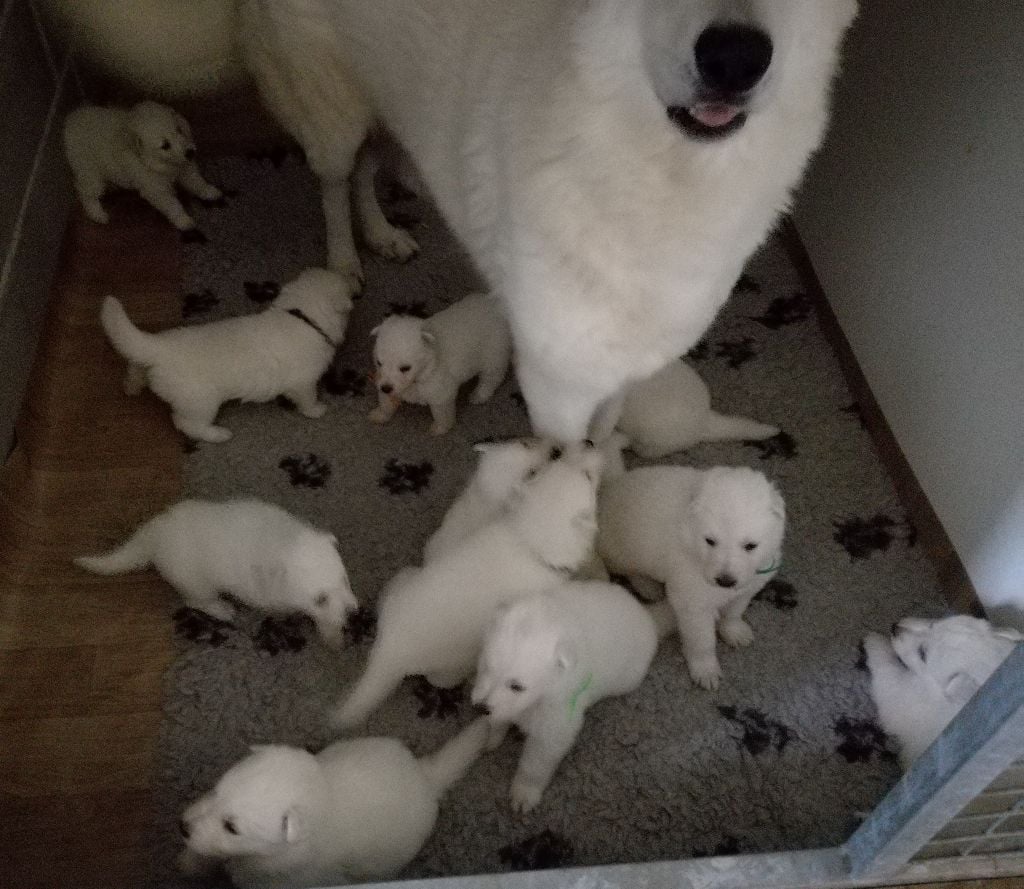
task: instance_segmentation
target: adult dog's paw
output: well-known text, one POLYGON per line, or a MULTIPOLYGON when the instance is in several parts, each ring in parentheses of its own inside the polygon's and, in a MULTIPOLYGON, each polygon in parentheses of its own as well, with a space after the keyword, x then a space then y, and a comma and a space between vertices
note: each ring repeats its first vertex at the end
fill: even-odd
POLYGON ((367 242, 372 250, 383 257, 400 262, 405 262, 418 253, 420 248, 415 239, 407 232, 401 228, 389 227, 388 229, 374 232, 367 234, 367 242))
POLYGON ((698 687, 708 690, 716 690, 719 686, 722 676, 722 671, 715 655, 688 661, 688 667, 692 680, 698 687))
POLYGON ((532 783, 515 778, 511 786, 510 797, 513 811, 524 814, 536 807, 542 797, 543 789, 532 783))
POLYGON ((742 647, 750 645, 754 639, 754 634, 749 624, 742 620, 732 621, 734 622, 722 623, 719 627, 719 635, 725 643, 733 647, 742 647))

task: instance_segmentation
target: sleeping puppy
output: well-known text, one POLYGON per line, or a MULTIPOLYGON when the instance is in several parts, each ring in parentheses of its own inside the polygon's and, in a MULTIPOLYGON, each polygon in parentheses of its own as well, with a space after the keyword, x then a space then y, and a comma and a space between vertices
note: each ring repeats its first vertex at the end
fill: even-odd
POLYGON ((198 876, 223 862, 234 884, 242 889, 280 889, 373 881, 394 875, 413 859, 434 829, 440 797, 460 778, 482 752, 488 733, 485 721, 478 719, 434 754, 418 759, 397 739, 372 737, 334 743, 315 755, 301 749, 279 745, 254 747, 249 755, 230 769, 210 792, 187 808, 180 821, 180 831, 187 845, 179 863, 184 871, 198 876))
POLYGON ((196 150, 188 122, 170 107, 146 100, 129 110, 89 105, 74 110, 66 117, 63 135, 65 150, 73 175, 75 187, 87 216, 96 223, 108 223, 109 217, 100 200, 110 186, 133 190, 160 212, 180 231, 192 229, 196 225, 175 194, 176 184, 203 200, 218 200, 222 195, 221 191, 203 179, 194 161, 196 150))
POLYGON ((600 493, 598 551, 608 569, 635 578, 639 589, 651 580, 666 584, 667 598, 676 615, 684 654, 693 682, 704 689, 716 689, 722 675, 716 652, 716 632, 730 646, 745 646, 753 642, 753 632, 742 617, 750 600, 778 573, 785 522, 785 506, 780 493, 762 473, 745 467, 716 467, 706 470, 669 466, 636 469, 607 481, 600 493))
POLYGON ((329 270, 310 268, 282 288, 280 295, 263 311, 253 315, 176 328, 158 333, 146 333, 135 327, 116 298, 107 296, 101 310, 100 321, 115 350, 130 362, 124 388, 128 394, 136 394, 146 385, 171 406, 174 426, 190 438, 215 443, 227 441, 233 433, 213 423, 222 403, 231 400, 267 402, 282 394, 292 400, 305 417, 320 418, 328 408, 318 400, 317 383, 327 369, 344 335, 352 305, 351 280, 329 270))
POLYGON ((461 385, 477 376, 477 384, 469 400, 476 404, 486 402, 505 378, 511 358, 511 334, 498 301, 490 295, 472 294, 425 320, 409 316, 390 316, 371 332, 376 339, 374 350, 374 377, 378 392, 379 405, 370 414, 371 421, 382 424, 390 420, 402 402, 429 406, 433 419, 431 434, 438 435, 448 432, 455 425, 457 396, 461 385))
POLYGON ((597 448, 583 446, 570 450, 519 487, 505 513, 420 569, 405 568, 388 584, 380 604, 376 638, 365 671, 347 697, 330 715, 334 728, 351 729, 365 721, 371 712, 409 675, 423 674, 436 687, 456 687, 474 671, 486 630, 497 608, 508 601, 555 587, 582 564, 592 550, 596 526, 596 494, 602 458, 597 448))
POLYGON ((498 744, 510 724, 516 724, 527 737, 510 793, 514 810, 525 813, 536 806, 560 763, 575 743, 587 708, 605 698, 635 691, 645 677, 657 647, 658 631, 650 613, 623 588, 612 583, 569 581, 551 591, 520 599, 500 609, 484 642, 472 694, 473 703, 483 708, 492 724, 490 745, 498 744))
POLYGON ((930 746, 946 726, 1024 637, 1017 630, 993 627, 987 620, 960 615, 938 620, 906 618, 894 626, 891 638, 871 633, 864 640, 872 693, 883 729, 899 741, 901 763, 905 771, 930 746))
POLYGON ((423 563, 433 561, 500 514, 519 485, 536 474, 546 463, 559 457, 562 450, 540 439, 523 438, 503 442, 478 444, 473 447, 480 455, 476 471, 465 488, 445 515, 441 525, 425 543, 423 563))
POLYGON ((304 613, 313 620, 326 644, 340 648, 349 613, 358 607, 334 535, 311 526, 274 505, 250 499, 219 502, 188 500, 178 503, 141 525, 125 543, 105 555, 80 557, 74 563, 87 570, 104 575, 118 574, 153 566, 179 593, 186 604, 220 620, 231 621, 235 609, 220 596, 225 592, 247 605, 271 613, 304 613))

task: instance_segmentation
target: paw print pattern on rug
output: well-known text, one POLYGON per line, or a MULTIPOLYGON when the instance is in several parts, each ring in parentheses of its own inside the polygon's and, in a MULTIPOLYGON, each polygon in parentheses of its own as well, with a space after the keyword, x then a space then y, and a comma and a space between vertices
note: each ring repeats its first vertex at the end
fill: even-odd
POLYGON ((902 538, 909 548, 916 544, 916 528, 908 521, 898 522, 889 516, 880 513, 868 518, 853 517, 833 522, 834 528, 833 539, 847 551, 852 562, 858 559, 867 559, 875 552, 883 552, 888 550, 895 539, 902 538))
POLYGON ((762 293, 762 288, 759 282, 748 274, 744 273, 740 277, 732 289, 732 295, 736 295, 749 293, 758 294, 762 293))
POLYGON ((181 241, 185 244, 191 244, 204 245, 208 243, 208 238, 199 228, 192 228, 181 232, 181 241))
POLYGON ((343 631, 346 638, 353 644, 357 645, 374 638, 377 624, 377 615, 375 609, 367 605, 362 605, 350 614, 343 631))
POLYGON ((428 488, 434 469, 432 462, 426 461, 417 464, 401 462, 394 458, 390 458, 385 465, 385 473, 378 481, 378 486, 387 489, 391 494, 400 495, 406 493, 418 493, 428 488))
POLYGON ((797 592, 791 583, 775 577, 755 595, 753 601, 769 604, 781 611, 791 611, 799 605, 797 592))
POLYGON ((754 338, 748 337, 742 337, 738 339, 722 341, 717 345, 715 356, 721 358, 725 358, 729 367, 733 369, 737 369, 752 360, 757 354, 754 338))
POLYGON ((725 856, 729 856, 741 854, 744 850, 744 845, 739 838, 730 834, 725 834, 721 840, 713 847, 709 849, 697 849, 692 851, 690 857, 697 858, 725 856))
POLYGON ((429 317, 429 311, 425 301, 417 301, 410 303, 401 303, 388 301, 385 317, 397 316, 398 317, 411 317, 423 319, 429 317))
POLYGON ((321 385, 328 394, 339 396, 360 397, 366 393, 367 375, 349 367, 341 367, 328 370, 321 379, 321 385))
POLYGON ((332 472, 330 464, 313 453, 290 455, 281 459, 279 467, 287 472, 291 484, 297 487, 322 488, 330 477, 332 472))
POLYGON ((183 607, 174 612, 173 617, 176 635, 190 642, 218 647, 228 639, 230 631, 234 629, 233 624, 217 619, 202 611, 188 607, 183 607))
POLYGON ((207 288, 201 291, 186 293, 183 299, 181 314, 183 320, 188 320, 207 313, 219 304, 220 300, 211 289, 207 288))
POLYGON ((281 286, 279 282, 268 280, 262 281, 247 281, 243 282, 243 286, 245 294, 252 302, 259 304, 265 304, 270 302, 277 298, 281 290, 281 286))
POLYGON ((781 752, 796 736, 792 729, 782 723, 772 719, 762 712, 753 708, 739 709, 733 706, 717 706, 722 716, 741 730, 741 734, 733 737, 737 744, 756 757, 773 747, 776 752, 781 752))
POLYGON ((810 316, 813 306, 811 299, 805 292, 795 292, 791 296, 773 298, 764 315, 752 317, 749 319, 755 321, 772 330, 777 330, 784 326, 804 321, 810 316))
POLYGON ((795 440, 788 432, 782 431, 769 439, 744 441, 745 446, 754 448, 760 452, 760 460, 766 460, 776 456, 788 460, 796 457, 800 454, 795 440))
POLYGON ((425 677, 418 676, 413 691, 414 695, 421 704, 416 715, 422 719, 434 718, 442 721, 450 717, 458 717, 461 706, 466 700, 465 684, 452 688, 439 688, 431 684, 425 677))
POLYGON ((254 648, 258 651, 273 656, 284 652, 291 653, 298 653, 306 647, 308 641, 307 634, 311 628, 310 620, 300 615, 291 615, 284 617, 268 616, 263 619, 253 639, 254 648))
POLYGON ((517 390, 510 393, 509 396, 510 400, 514 402, 524 413, 528 413, 528 409, 526 403, 525 398, 521 392, 517 390))
POLYGON ((894 759, 894 753, 887 748, 887 736, 874 721, 841 716, 834 724, 834 732, 841 740, 836 749, 838 753, 849 763, 868 763, 874 755, 881 759, 894 759))
POLYGON ((574 847, 569 839, 549 829, 545 829, 538 834, 508 845, 498 850, 499 861, 514 871, 527 871, 565 867, 571 866, 574 862, 574 847))

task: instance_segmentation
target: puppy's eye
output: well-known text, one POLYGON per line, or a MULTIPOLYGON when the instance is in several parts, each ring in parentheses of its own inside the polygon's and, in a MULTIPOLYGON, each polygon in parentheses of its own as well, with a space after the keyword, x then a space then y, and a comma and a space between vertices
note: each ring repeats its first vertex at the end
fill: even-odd
POLYGON ((401 373, 408 373, 411 369, 411 365, 405 364, 407 365, 401 365, 399 369, 401 373))
POLYGON ((222 824, 225 831, 230 834, 234 835, 238 835, 238 830, 235 823, 232 819, 228 818, 223 820, 222 824))
POLYGON ((170 149, 171 147, 169 140, 164 140, 160 146, 161 150, 166 151, 170 149))
POLYGON ((715 547, 717 544, 717 540, 711 537, 706 537, 705 542, 711 547, 715 547))
POLYGON ((328 604, 329 598, 327 593, 321 593, 316 597, 315 602, 316 607, 324 607, 328 604))
POLYGON ((515 693, 521 693, 525 690, 524 686, 520 683, 514 680, 507 683, 507 688, 511 691, 515 693))
POLYGON ((926 649, 924 645, 920 645, 918 649, 918 653, 920 658, 922 662, 926 662, 926 649))
POLYGON ((743 545, 743 549, 748 552, 755 550, 759 544, 753 542, 749 542, 743 545))

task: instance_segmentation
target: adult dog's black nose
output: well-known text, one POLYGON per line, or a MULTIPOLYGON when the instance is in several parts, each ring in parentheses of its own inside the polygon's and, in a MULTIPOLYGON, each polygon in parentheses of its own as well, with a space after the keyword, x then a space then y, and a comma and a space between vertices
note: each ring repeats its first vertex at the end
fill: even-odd
POLYGON ((694 51, 697 69, 702 79, 704 88, 723 94, 738 94, 745 93, 756 85, 764 75, 770 65, 773 49, 771 39, 763 30, 747 25, 710 25, 698 37, 694 51))
POLYGON ((190 829, 188 823, 184 819, 180 819, 178 823, 179 831, 183 838, 188 839, 190 835, 190 829))
POLYGON ((196 156, 196 148, 190 147, 185 150, 184 155, 186 159, 191 160, 196 156))

